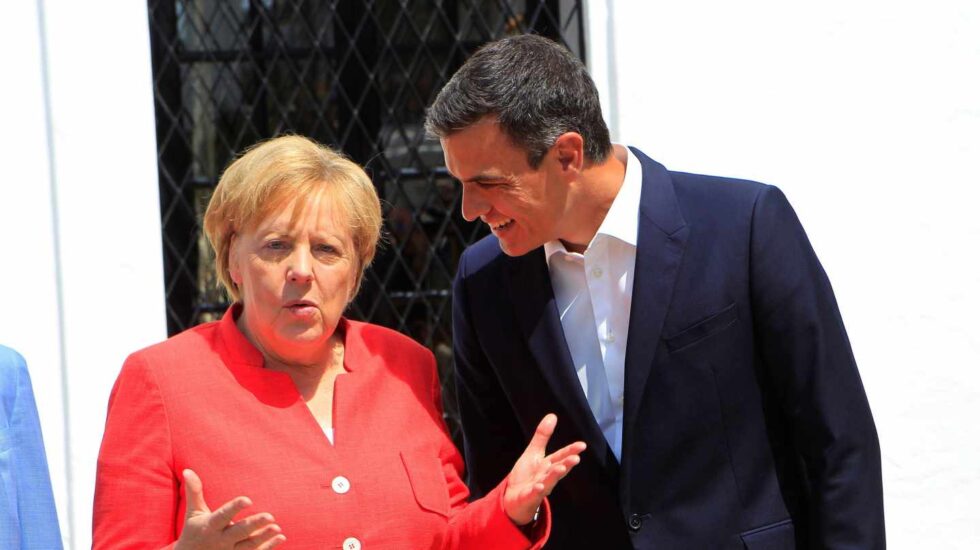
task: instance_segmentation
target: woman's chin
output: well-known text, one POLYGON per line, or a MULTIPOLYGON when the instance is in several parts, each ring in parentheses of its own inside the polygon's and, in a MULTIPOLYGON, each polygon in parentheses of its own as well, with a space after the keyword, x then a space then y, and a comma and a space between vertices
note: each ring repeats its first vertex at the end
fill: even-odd
POLYGON ((330 334, 326 334, 325 330, 321 325, 309 327, 292 327, 280 333, 279 338, 285 345, 305 348, 310 347, 326 346, 329 340, 330 334))

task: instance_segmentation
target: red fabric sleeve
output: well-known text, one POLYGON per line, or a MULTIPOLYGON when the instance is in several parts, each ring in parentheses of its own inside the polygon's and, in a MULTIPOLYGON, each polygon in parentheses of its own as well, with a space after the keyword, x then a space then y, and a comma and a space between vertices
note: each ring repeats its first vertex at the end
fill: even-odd
POLYGON ((178 482, 174 473, 169 424, 164 403, 152 372, 137 354, 127 359, 110 395, 106 427, 98 459, 93 518, 93 550, 156 549, 171 546, 176 538, 177 509, 179 500, 178 482))
MULTIPOLYGON (((506 478, 494 489, 482 498, 468 503, 469 491, 462 480, 463 460, 444 427, 444 440, 441 446, 440 455, 450 499, 450 517, 443 548, 448 549, 490 548, 502 550, 511 549, 541 549, 550 534, 551 520, 550 506, 545 498, 537 521, 530 532, 530 540, 522 528, 513 523, 504 510, 503 497, 507 484, 506 478)), ((441 388, 433 357, 429 354, 429 370, 432 374, 431 391, 433 408, 439 419, 443 418, 441 388)))

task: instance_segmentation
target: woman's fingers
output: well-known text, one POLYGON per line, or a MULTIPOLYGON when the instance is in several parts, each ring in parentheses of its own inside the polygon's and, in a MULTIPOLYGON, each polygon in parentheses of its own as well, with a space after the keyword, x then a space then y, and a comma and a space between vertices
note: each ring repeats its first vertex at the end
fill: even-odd
POLYGON ((239 512, 252 505, 251 500, 246 497, 237 497, 222 505, 219 509, 212 513, 208 520, 209 527, 219 532, 225 529, 239 512))
POLYGON ((581 460, 578 454, 572 454, 556 462, 549 462, 547 458, 542 464, 548 464, 546 468, 539 472, 537 479, 534 482, 534 493, 540 492, 545 496, 550 495, 557 483, 569 473, 581 460))
POLYGON ((545 475, 544 479, 539 482, 543 485, 545 495, 550 494, 556 485, 570 470, 575 465, 567 466, 564 462, 552 466, 545 475))
POLYGON ((270 550, 283 543, 286 542, 286 535, 276 535, 276 536, 261 544, 259 546, 256 550, 270 550))
POLYGON ((586 444, 580 441, 571 444, 545 457, 546 460, 552 463, 557 463, 562 461, 571 456, 577 456, 583 452, 586 448, 586 444))
POLYGON ((210 513, 203 495, 203 483, 194 471, 185 468, 183 475, 186 492, 187 504, 187 513, 188 517, 197 513, 210 513))
POLYGON ((269 550, 285 542, 286 538, 281 532, 281 528, 277 525, 269 525, 254 533, 245 540, 239 542, 234 545, 234 550, 269 550))
POLYGON ((574 442, 545 457, 547 445, 555 431, 557 423, 557 416, 549 412, 539 423, 525 451, 517 461, 508 476, 508 488, 504 496, 504 506, 507 514, 517 525, 525 525, 533 519, 533 514, 547 495, 551 493, 557 483, 573 468, 581 461, 579 456, 586 448, 585 442, 574 442))
POLYGON ((274 524, 274 519, 272 515, 267 513, 258 513, 238 521, 224 529, 224 536, 228 539, 234 542, 244 541, 250 537, 254 537, 258 533, 264 531, 271 527, 275 528, 274 533, 280 532, 278 526, 274 524))
POLYGON ((260 545, 256 550, 270 550, 278 546, 287 540, 285 536, 281 534, 278 534, 266 542, 260 545))
POLYGON ((227 502, 213 512, 210 511, 204 498, 202 481, 196 473, 189 469, 184 469, 183 474, 187 504, 187 519, 178 541, 178 547, 225 548, 233 547, 238 550, 270 550, 286 540, 271 514, 267 513, 254 514, 234 523, 234 517, 251 505, 253 501, 243 496, 237 497, 227 502))
POLYGON ((528 451, 544 454, 547 444, 554 431, 557 421, 557 416, 550 412, 540 421, 532 438, 527 448, 528 451))

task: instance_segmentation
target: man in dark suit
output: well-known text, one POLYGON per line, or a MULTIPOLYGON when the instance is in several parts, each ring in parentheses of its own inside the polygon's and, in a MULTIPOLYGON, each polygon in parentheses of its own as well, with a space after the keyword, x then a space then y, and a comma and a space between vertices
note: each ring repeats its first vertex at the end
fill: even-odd
POLYGON ((549 548, 725 549, 885 548, 880 456, 875 427, 832 290, 792 208, 778 189, 760 183, 671 172, 636 149, 610 143, 594 85, 581 62, 557 44, 537 36, 517 36, 489 44, 471 57, 444 88, 428 111, 427 128, 441 139, 449 171, 463 183, 462 215, 488 224, 493 234, 466 249, 454 285, 454 334, 459 402, 471 488, 477 496, 489 491, 504 477, 542 416, 553 411, 561 418, 553 441, 560 446, 580 439, 589 443, 582 462, 551 495, 554 528, 549 548))

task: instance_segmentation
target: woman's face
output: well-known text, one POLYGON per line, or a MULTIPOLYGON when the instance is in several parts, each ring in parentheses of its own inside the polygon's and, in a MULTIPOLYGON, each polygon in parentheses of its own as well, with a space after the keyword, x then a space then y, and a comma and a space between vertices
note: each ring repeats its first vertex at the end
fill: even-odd
POLYGON ((310 200, 298 213, 296 200, 261 221, 249 230, 233 236, 229 254, 229 269, 231 277, 238 287, 243 307, 239 325, 245 334, 265 355, 289 365, 309 365, 324 360, 330 348, 328 344, 355 289, 358 263, 346 217, 342 210, 332 205, 329 197, 322 194, 310 200))

